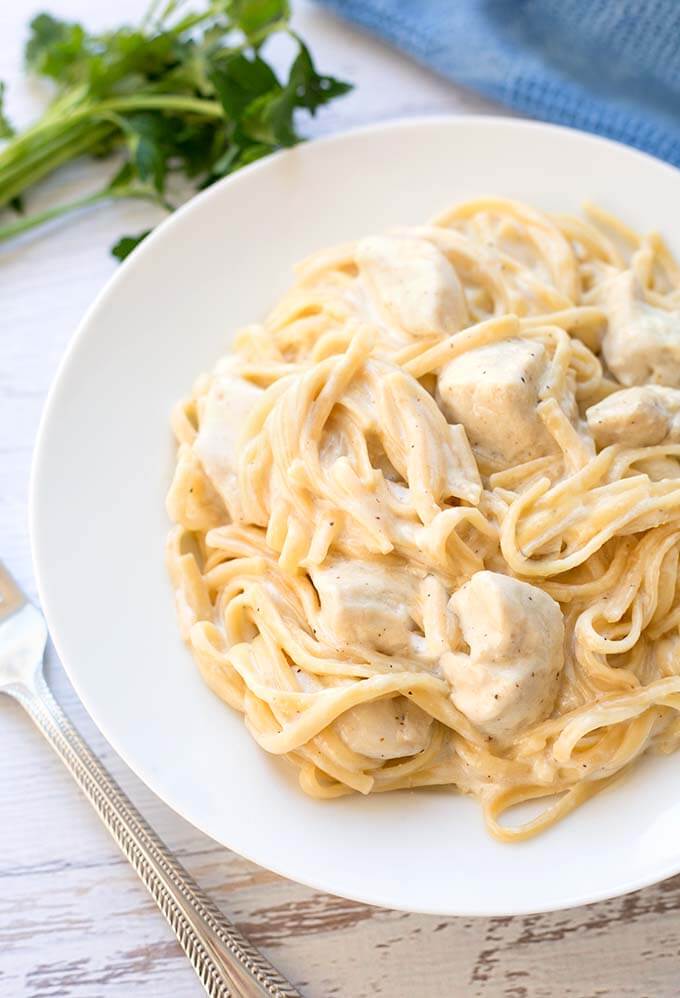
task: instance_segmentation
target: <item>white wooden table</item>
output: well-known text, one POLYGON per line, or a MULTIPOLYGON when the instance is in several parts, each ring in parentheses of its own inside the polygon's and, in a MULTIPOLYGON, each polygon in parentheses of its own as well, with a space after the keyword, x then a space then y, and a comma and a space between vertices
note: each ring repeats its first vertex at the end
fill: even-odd
MULTIPOLYGON (((258 868, 207 839, 162 805, 117 759, 79 703, 53 653, 47 670, 55 692, 79 728, 182 861, 241 927, 308 996, 358 998, 380 994, 390 998, 594 996, 668 998, 680 994, 680 877, 616 901, 550 915, 487 919, 442 919, 373 909, 311 891, 258 868)), ((15 704, 0 701, 0 996, 187 998, 203 992, 162 918, 59 763, 15 704)), ((156 219, 154 210, 138 203, 100 208, 0 253, 0 554, 30 594, 34 595, 26 512, 31 452, 42 404, 59 359, 83 311, 116 267, 106 250, 120 233, 140 230, 156 219)), ((309 4, 297 0, 297 22, 323 69, 357 82, 357 92, 322 115, 313 131, 326 132, 399 115, 496 110, 361 36, 309 4)), ((42 7, 33 0, 1 0, 0 76, 9 82, 9 105, 18 121, 26 121, 40 104, 41 90, 22 81, 20 54, 27 20, 42 7)), ((118 18, 138 16, 146 0, 52 0, 53 11, 105 25, 107 7, 118 18)), ((95 187, 112 167, 75 166, 48 183, 33 200, 33 207, 95 187)))

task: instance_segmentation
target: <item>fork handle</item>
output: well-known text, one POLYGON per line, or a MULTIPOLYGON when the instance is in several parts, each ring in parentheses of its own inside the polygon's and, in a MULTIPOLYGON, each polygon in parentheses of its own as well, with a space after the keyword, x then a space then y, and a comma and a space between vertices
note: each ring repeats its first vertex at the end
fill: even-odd
POLYGON ((225 916, 172 854, 90 749, 61 710, 42 676, 38 673, 31 688, 19 684, 10 691, 25 708, 38 728, 60 757, 147 888, 171 927, 209 996, 216 998, 301 998, 300 994, 239 931, 225 916))

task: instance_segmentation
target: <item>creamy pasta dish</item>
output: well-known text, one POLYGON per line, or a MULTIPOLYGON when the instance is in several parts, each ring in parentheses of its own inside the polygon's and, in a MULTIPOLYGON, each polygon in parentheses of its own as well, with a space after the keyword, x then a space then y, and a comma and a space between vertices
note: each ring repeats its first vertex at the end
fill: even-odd
POLYGON ((180 447, 167 505, 174 522, 167 549, 181 630, 210 689, 244 716, 248 730, 261 747, 296 764, 302 789, 317 798, 446 784, 479 799, 490 831, 502 840, 519 840, 545 828, 611 782, 647 750, 669 753, 680 743, 680 269, 657 233, 641 237, 601 210, 588 208, 584 217, 543 213, 518 202, 486 197, 457 205, 430 224, 363 238, 319 252, 297 266, 295 283, 264 320, 238 332, 233 348, 176 408, 172 423, 180 447), (513 825, 508 807, 545 797, 538 816, 513 825))

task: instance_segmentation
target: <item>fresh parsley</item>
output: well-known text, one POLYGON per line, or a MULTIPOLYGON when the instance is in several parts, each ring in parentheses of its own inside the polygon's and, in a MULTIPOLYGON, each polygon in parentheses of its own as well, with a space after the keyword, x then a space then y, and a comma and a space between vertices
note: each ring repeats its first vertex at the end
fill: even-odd
MULTIPOLYGON (((301 141, 295 117, 298 110, 310 113, 352 89, 348 83, 318 73, 306 44, 290 29, 288 0, 204 0, 199 10, 187 9, 187 0, 154 1, 140 25, 99 34, 90 33, 84 26, 42 13, 32 20, 25 55, 28 70, 54 81, 55 97, 38 122, 16 135, 3 109, 4 85, 0 85, 0 211, 14 210, 18 216, 0 225, 0 240, 7 239, 84 206, 116 198, 140 198, 173 208, 167 192, 169 178, 179 173, 200 188, 274 151, 301 141), (122 148, 125 162, 105 188, 76 201, 55 206, 38 214, 23 214, 23 194, 56 168, 82 155, 102 157, 122 148), (297 50, 286 79, 281 81, 267 61, 263 48, 270 37, 284 33, 292 38, 297 50)), ((122 260, 148 233, 120 238, 111 252, 122 260)))

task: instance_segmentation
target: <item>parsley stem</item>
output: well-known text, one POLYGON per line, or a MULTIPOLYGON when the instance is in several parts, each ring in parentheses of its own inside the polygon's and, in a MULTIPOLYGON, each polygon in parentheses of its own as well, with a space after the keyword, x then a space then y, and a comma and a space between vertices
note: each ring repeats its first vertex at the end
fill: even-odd
POLYGON ((70 126, 87 119, 96 121, 98 116, 109 111, 120 111, 163 110, 190 113, 212 118, 220 118, 224 116, 224 110, 219 102, 206 99, 180 95, 156 93, 141 94, 117 97, 95 103, 89 103, 53 117, 46 115, 30 129, 17 138, 10 141, 0 154, 0 172, 12 159, 18 159, 23 150, 50 132, 63 132, 70 126))
POLYGON ((59 166, 96 147, 105 138, 115 131, 114 126, 106 122, 100 122, 94 127, 86 123, 81 123, 77 129, 67 130, 46 142, 37 144, 35 149, 27 153, 19 159, 6 165, 1 161, 4 157, 0 156, 0 208, 16 196, 59 166))
POLYGON ((18 158, 24 148, 29 147, 36 137, 49 130, 61 130, 64 122, 64 115, 70 113, 73 106, 83 102, 86 92, 83 87, 74 88, 59 96, 47 109, 38 120, 24 130, 21 134, 14 136, 0 152, 0 163, 4 163, 10 158, 18 158))
POLYGON ((218 101, 173 94, 142 94, 132 96, 110 99, 99 103, 86 112, 95 116, 101 111, 161 110, 187 112, 209 117, 220 118, 224 116, 224 109, 218 101))
POLYGON ((58 166, 96 147, 102 140, 115 132, 115 126, 103 119, 107 113, 146 110, 161 110, 193 113, 212 118, 222 118, 224 113, 220 102, 180 95, 160 94, 139 94, 134 96, 118 97, 72 110, 59 120, 45 121, 42 129, 35 130, 31 136, 34 151, 24 148, 21 155, 12 141, 0 154, 0 207, 58 166))
POLYGON ((14 221, 4 226, 0 226, 0 242, 17 236, 66 214, 109 200, 130 199, 147 200, 157 203, 159 200, 156 194, 132 187, 124 187, 117 190, 107 187, 90 195, 62 204, 14 221))

